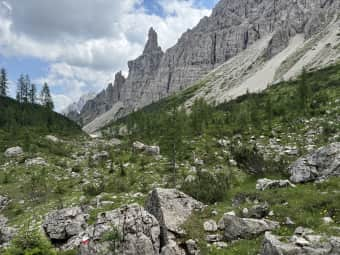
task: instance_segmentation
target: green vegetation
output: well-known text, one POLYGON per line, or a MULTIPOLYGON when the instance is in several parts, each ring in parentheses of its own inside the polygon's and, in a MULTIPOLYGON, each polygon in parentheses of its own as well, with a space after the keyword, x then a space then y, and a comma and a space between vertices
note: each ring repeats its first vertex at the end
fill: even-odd
MULTIPOLYGON (((18 145, 24 147, 25 155, 16 159, 6 159, 0 153, 0 193, 10 197, 11 203, 0 213, 9 218, 9 225, 19 228, 29 222, 34 222, 33 229, 39 229, 45 215, 52 210, 79 205, 91 205, 89 224, 94 223, 98 214, 131 203, 143 204, 148 193, 154 187, 176 187, 207 204, 207 208, 202 213, 196 213, 184 226, 188 237, 198 240, 202 254, 257 255, 263 237, 228 244, 228 248, 218 249, 207 245, 202 223, 209 219, 219 220, 225 212, 233 210, 239 215, 242 208, 252 206, 247 199, 241 199, 237 206, 231 202, 237 198, 252 198, 261 202, 266 201, 275 213, 271 219, 283 222, 288 215, 298 225, 312 228, 316 231, 336 234, 333 225, 322 224, 321 218, 325 216, 332 217, 336 223, 340 222, 339 207, 340 178, 333 178, 323 183, 299 185, 296 189, 283 189, 260 192, 255 190, 256 181, 259 177, 276 178, 287 178, 287 165, 306 152, 310 144, 318 147, 340 139, 336 137, 340 129, 338 120, 340 112, 340 64, 325 69, 303 74, 299 79, 274 85, 262 93, 245 95, 232 101, 214 107, 199 99, 193 102, 189 112, 180 106, 193 96, 197 86, 140 110, 110 125, 103 130, 104 140, 89 140, 74 123, 42 106, 26 103, 21 104, 9 98, 0 97, 0 151, 18 145), (137 140, 150 145, 156 144, 161 146, 161 157, 156 157, 137 152, 132 149, 132 143, 137 140), (25 160, 41 156, 48 163, 44 165, 25 166, 25 160), (44 139, 47 134, 55 134, 61 141, 55 143, 44 139), (127 127, 127 135, 117 136, 120 127, 127 127), (111 138, 119 136, 122 144, 116 145, 111 142, 111 138), (108 156, 95 158, 102 151, 107 152, 108 156), (293 148, 294 153, 285 153, 286 147, 293 148), (217 215, 211 213, 216 210, 217 215)), ((9 249, 6 254, 57 254, 44 238, 33 232, 26 238, 22 231, 9 249), (37 251, 32 252, 26 243, 33 243, 37 251)), ((105 240, 115 247, 120 234, 114 231, 107 233, 105 240)), ((275 232, 281 235, 291 234, 294 227, 284 225, 275 232)), ((76 254, 75 250, 59 254, 76 254)))
POLYGON ((29 150, 37 150, 36 146, 41 147, 45 145, 39 143, 38 137, 49 134, 54 134, 62 136, 67 136, 69 137, 82 134, 80 127, 65 117, 52 111, 49 109, 36 104, 23 103, 21 104, 11 98, 5 97, 0 97, 0 107, 1 111, 0 118, 0 151, 3 152, 7 147, 19 145, 29 150))

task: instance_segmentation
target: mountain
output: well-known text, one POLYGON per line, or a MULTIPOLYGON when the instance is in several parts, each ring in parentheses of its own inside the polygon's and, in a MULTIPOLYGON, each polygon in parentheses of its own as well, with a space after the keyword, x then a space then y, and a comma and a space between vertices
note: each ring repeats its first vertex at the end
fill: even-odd
POLYGON ((97 95, 93 92, 90 92, 80 97, 80 99, 76 102, 74 102, 65 108, 62 112, 62 114, 75 121, 77 121, 77 117, 80 112, 84 106, 87 102, 88 101, 94 98, 97 95))
POLYGON ((90 100, 83 108, 79 117, 84 126, 84 131, 92 132, 114 120, 170 95, 199 83, 205 85, 199 93, 211 101, 216 100, 222 102, 232 97, 243 94, 249 89, 264 89, 267 85, 282 79, 288 79, 298 74, 304 66, 319 67, 336 62, 340 54, 338 44, 339 22, 338 18, 340 5, 339 1, 329 0, 274 0, 222 0, 214 7, 211 17, 204 17, 197 26, 183 34, 176 45, 164 52, 158 45, 156 33, 151 27, 143 54, 135 60, 128 62, 129 72, 127 79, 114 89, 107 88, 114 94, 110 95, 113 100, 106 102, 107 97, 99 94, 94 100, 90 100), (321 53, 324 59, 319 59, 321 53))

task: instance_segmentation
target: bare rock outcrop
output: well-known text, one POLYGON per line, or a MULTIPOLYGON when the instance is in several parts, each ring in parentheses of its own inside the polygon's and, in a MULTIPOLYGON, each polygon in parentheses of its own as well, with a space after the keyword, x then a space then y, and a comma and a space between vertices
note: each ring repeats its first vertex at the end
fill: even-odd
POLYGON ((91 225, 82 235, 82 240, 86 239, 80 245, 80 254, 83 255, 104 254, 111 255, 116 254, 127 255, 159 255, 160 243, 159 239, 160 231, 160 227, 155 217, 144 210, 143 208, 136 204, 131 204, 133 205, 124 206, 118 209, 100 214, 97 219, 95 224, 91 225), (118 233, 115 240, 109 240, 104 238, 105 234, 112 232, 115 231, 118 233), (115 253, 112 250, 112 242, 115 242, 115 253))
POLYGON ((83 210, 82 208, 78 207, 74 207, 72 208, 67 208, 59 210, 54 211, 50 213, 46 216, 43 224, 43 228, 47 236, 52 242, 58 246, 62 246, 64 245, 69 246, 70 239, 75 237, 82 232, 86 230, 88 224, 86 223, 88 216, 83 210))
MULTIPOLYGON (((339 1, 315 0, 266 0, 262 1, 248 0, 220 0, 214 9, 210 17, 204 17, 198 25, 184 33, 175 45, 164 53, 158 45, 156 32, 150 28, 149 37, 142 55, 136 59, 128 63, 129 69, 129 74, 121 89, 116 88, 115 95, 120 94, 119 100, 122 107, 115 107, 116 110, 105 116, 105 122, 119 118, 131 112, 193 85, 204 76, 258 42, 265 43, 264 52, 260 52, 259 58, 268 60, 280 53, 289 45, 290 39, 299 34, 303 38, 307 39, 319 32, 333 20, 340 6, 339 1)), ((111 109, 117 102, 113 100, 107 103, 102 103, 106 100, 99 96, 96 100, 92 100, 83 109, 80 115, 86 125, 105 110, 111 109)), ((97 121, 95 125, 85 126, 84 130, 91 133, 102 124, 97 121)), ((253 59, 248 56, 244 56, 251 65, 247 69, 256 64, 257 58, 253 59)))
POLYGON ((318 149, 314 152, 300 158, 289 167, 289 172, 291 175, 290 180, 295 183, 303 183, 317 180, 318 179, 324 179, 328 178, 332 176, 340 176, 340 143, 336 142, 318 149))
MULTIPOLYGON (((145 206, 146 210, 150 213, 156 217, 160 224, 160 243, 163 248, 165 255, 165 251, 169 252, 169 250, 180 250, 178 246, 175 245, 176 237, 182 236, 185 232, 181 227, 194 211, 202 209, 204 205, 200 202, 181 192, 175 189, 167 189, 157 188, 150 193, 145 206)), ((178 252, 173 254, 180 254, 180 251, 176 251, 178 252)))
POLYGON ((8 219, 5 217, 1 215, 0 216, 0 248, 8 246, 9 242, 10 242, 17 232, 16 229, 13 228, 8 226, 8 219))
POLYGON ((266 232, 264 240, 262 246, 261 255, 289 255, 293 254, 310 255, 335 255, 340 254, 340 237, 330 237, 323 235, 318 235, 311 233, 296 233, 286 241, 287 237, 284 238, 276 236, 269 232, 266 232))
POLYGON ((296 186, 293 184, 288 180, 273 180, 265 178, 263 179, 261 179, 257 180, 256 189, 259 190, 263 191, 268 189, 281 188, 291 187, 293 188, 296 186))

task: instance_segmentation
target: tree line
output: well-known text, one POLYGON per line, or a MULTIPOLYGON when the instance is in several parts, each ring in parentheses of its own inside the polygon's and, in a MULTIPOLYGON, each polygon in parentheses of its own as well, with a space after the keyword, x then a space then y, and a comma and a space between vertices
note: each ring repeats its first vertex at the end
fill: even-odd
MULTIPOLYGON (((17 101, 21 103, 38 104, 38 103, 47 108, 53 111, 54 105, 48 84, 45 82, 38 97, 37 92, 37 86, 31 82, 29 75, 25 75, 21 74, 17 82, 17 86, 16 97, 17 101)), ((2 67, 0 70, 0 96, 7 97, 8 95, 9 82, 6 70, 2 67)))

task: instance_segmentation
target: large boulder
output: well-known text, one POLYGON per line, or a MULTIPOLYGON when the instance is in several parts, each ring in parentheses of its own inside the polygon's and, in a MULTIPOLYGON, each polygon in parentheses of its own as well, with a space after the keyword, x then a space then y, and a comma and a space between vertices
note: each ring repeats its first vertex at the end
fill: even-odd
POLYGON ((62 246, 68 243, 70 239, 76 236, 87 229, 87 222, 88 214, 86 214, 82 208, 78 207, 74 207, 72 208, 67 208, 51 212, 46 216, 43 224, 43 228, 47 236, 51 241, 51 242, 62 246))
POLYGON ((273 230, 279 226, 279 223, 272 221, 263 219, 241 218, 229 214, 225 214, 219 222, 219 228, 224 231, 224 240, 231 241, 241 239, 249 239, 257 236, 267 231, 273 230))
POLYGON ((201 210, 204 205, 200 202, 185 194, 175 189, 167 189, 157 188, 150 193, 145 206, 146 210, 150 213, 156 217, 160 224, 161 232, 161 245, 162 247, 168 244, 172 240, 176 239, 177 236, 181 236, 185 233, 181 226, 191 215, 195 210, 201 210))
POLYGON ((280 188, 293 187, 291 188, 297 187, 288 180, 273 180, 265 178, 263 179, 261 179, 257 180, 256 189, 259 190, 263 191, 269 189, 280 188))
POLYGON ((7 218, 1 215, 0 216, 0 248, 8 246, 9 243, 15 235, 17 231, 13 228, 8 226, 7 224, 8 222, 7 218))
POLYGON ((299 234, 295 233, 291 238, 284 237, 280 237, 276 236, 269 232, 266 232, 262 246, 261 255, 336 255, 340 254, 340 237, 328 237, 324 235, 306 234, 299 234))
POLYGON ((295 183, 303 183, 317 180, 327 178, 333 176, 340 176, 340 141, 320 148, 314 152, 300 158, 289 167, 289 172, 291 176, 290 180, 295 183))
POLYGON ((11 158, 12 157, 17 157, 23 155, 23 149, 21 147, 17 146, 16 147, 12 147, 7 149, 4 153, 5 157, 11 158))
POLYGON ((160 250, 160 243, 159 239, 160 233, 160 227, 158 222, 154 216, 150 214, 137 204, 131 204, 133 205, 124 206, 118 209, 100 214, 97 219, 95 224, 91 226, 83 233, 79 237, 81 241, 80 246, 80 255, 87 255, 100 254, 111 255, 117 254, 124 255, 158 255, 160 250), (116 238, 112 238, 109 240, 104 236, 109 233, 117 233, 116 238), (115 247, 115 252, 112 251, 113 243, 115 247))
POLYGON ((149 155, 156 155, 154 156, 160 155, 160 147, 158 146, 152 146, 146 145, 138 141, 137 141, 133 143, 133 148, 134 150, 143 152, 149 155))

